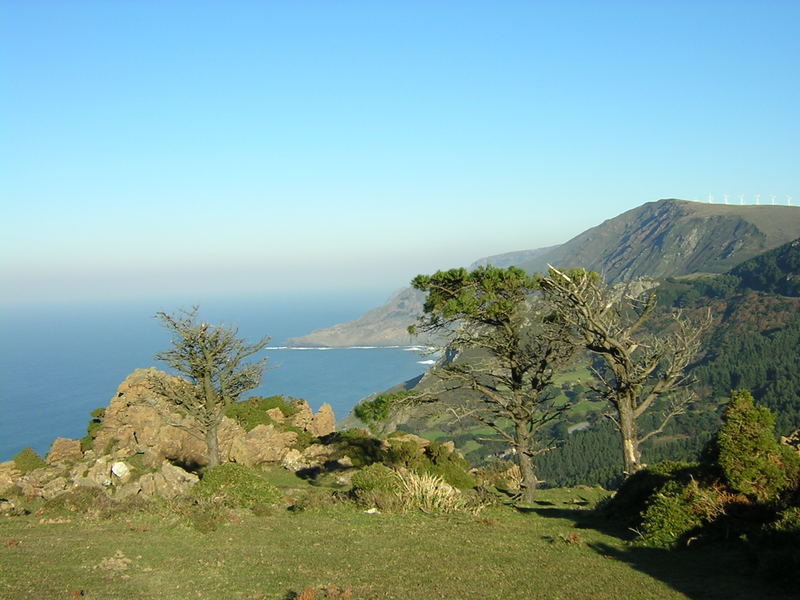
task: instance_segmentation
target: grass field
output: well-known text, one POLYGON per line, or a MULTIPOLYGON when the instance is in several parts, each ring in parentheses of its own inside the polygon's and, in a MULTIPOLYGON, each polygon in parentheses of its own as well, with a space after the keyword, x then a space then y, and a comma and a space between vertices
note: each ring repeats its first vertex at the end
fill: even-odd
POLYGON ((3 600, 78 598, 101 599, 288 599, 292 598, 411 599, 532 599, 565 600, 715 598, 723 599, 790 598, 796 595, 773 588, 755 576, 745 558, 734 551, 708 547, 675 552, 634 547, 623 540, 624 532, 610 529, 586 510, 599 496, 597 489, 543 490, 537 503, 525 510, 504 506, 488 508, 476 516, 433 516, 420 513, 368 514, 350 501, 294 512, 279 508, 262 517, 246 512, 233 513, 215 530, 203 533, 179 520, 145 513, 115 515, 109 519, 90 519, 76 515, 44 518, 39 516, 0 518, 0 596, 3 600))

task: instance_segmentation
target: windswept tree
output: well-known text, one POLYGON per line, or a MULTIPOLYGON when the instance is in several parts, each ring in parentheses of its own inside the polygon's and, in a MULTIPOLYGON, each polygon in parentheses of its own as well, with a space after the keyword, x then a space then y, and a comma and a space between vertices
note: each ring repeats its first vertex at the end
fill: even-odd
POLYGON ((656 334, 646 331, 645 324, 653 315, 657 296, 653 290, 636 294, 631 287, 614 288, 605 284, 596 273, 578 269, 563 272, 550 266, 548 276, 538 278, 538 283, 564 323, 574 328, 586 349, 602 359, 604 367, 593 369, 598 383, 592 388, 614 408, 608 416, 619 431, 622 445, 624 475, 629 476, 642 468, 640 447, 645 441, 661 433, 672 418, 684 412, 693 395, 688 386, 692 381, 685 371, 700 348, 702 335, 710 325, 710 316, 701 322, 693 322, 674 312, 669 323, 656 334), (657 425, 648 431, 641 431, 638 422, 646 414, 651 414, 657 408, 661 410, 657 425))
POLYGON ((192 425, 173 424, 205 443, 208 453, 208 467, 220 465, 219 445, 217 433, 227 407, 239 399, 241 394, 258 386, 266 363, 266 357, 251 363, 246 360, 258 353, 267 345, 269 338, 265 337, 251 345, 237 337, 238 329, 229 327, 210 325, 197 319, 198 306, 189 311, 181 311, 175 315, 160 312, 155 315, 172 335, 170 350, 156 354, 156 358, 166 363, 179 377, 154 377, 150 379, 151 388, 169 402, 181 413, 189 417, 192 425))
POLYGON ((458 417, 470 416, 489 427, 511 446, 519 462, 523 500, 532 501, 537 482, 533 458, 548 449, 536 435, 565 410, 566 406, 558 403, 551 384, 556 373, 572 357, 574 344, 557 320, 550 319, 547 306, 530 298, 537 283, 523 271, 513 266, 507 269, 485 266, 469 272, 463 268, 417 276, 412 282, 413 287, 427 293, 423 315, 416 326, 409 328, 412 333, 419 331, 449 334, 448 349, 456 353, 469 352, 469 359, 452 361, 431 371, 442 381, 445 390, 466 389, 475 392, 479 402, 453 407, 458 417))

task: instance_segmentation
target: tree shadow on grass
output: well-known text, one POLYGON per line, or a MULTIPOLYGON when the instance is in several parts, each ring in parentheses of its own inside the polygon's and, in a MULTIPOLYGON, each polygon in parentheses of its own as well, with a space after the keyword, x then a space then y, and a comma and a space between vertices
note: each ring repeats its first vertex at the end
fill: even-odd
POLYGON ((572 521, 576 529, 592 529, 620 540, 620 545, 610 545, 602 542, 588 543, 587 547, 598 554, 609 559, 625 563, 635 569, 663 582, 692 600, 730 600, 745 599, 798 600, 798 592, 788 581, 766 577, 759 571, 751 549, 738 540, 700 544, 686 548, 673 550, 640 546, 631 543, 639 536, 618 520, 607 518, 594 512, 567 508, 533 507, 519 511, 546 517, 572 521))

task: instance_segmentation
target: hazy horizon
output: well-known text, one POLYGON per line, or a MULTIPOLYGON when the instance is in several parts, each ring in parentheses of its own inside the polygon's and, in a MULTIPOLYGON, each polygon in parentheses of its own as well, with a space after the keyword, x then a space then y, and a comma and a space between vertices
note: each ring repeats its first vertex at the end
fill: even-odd
POLYGON ((800 4, 793 2, 472 2, 335 2, 172 2, 4 2, 0 8, 0 188, 4 208, 0 231, 0 304, 155 299, 189 302, 218 297, 364 293, 383 300, 419 273, 468 264, 484 256, 558 244, 628 209, 663 198, 740 203, 799 200, 797 96, 800 91, 800 4))

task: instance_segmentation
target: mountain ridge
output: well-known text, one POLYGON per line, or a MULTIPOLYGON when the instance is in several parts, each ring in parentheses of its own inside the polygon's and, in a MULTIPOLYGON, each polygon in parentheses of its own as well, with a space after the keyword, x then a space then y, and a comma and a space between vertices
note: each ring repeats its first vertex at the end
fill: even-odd
MULTIPOLYGON (((611 283, 644 277, 669 277, 700 273, 723 273, 751 258, 796 239, 800 230, 800 208, 784 206, 747 206, 706 204, 676 199, 663 199, 636 207, 585 231, 563 244, 531 250, 516 251, 478 259, 471 267, 489 264, 502 267, 518 266, 531 273, 545 271, 548 264, 561 267, 582 267, 600 272, 611 283)), ((352 321, 322 329, 286 341, 291 346, 409 345, 430 343, 436 340, 410 337, 406 330, 422 312, 424 295, 410 288, 403 288, 383 305, 352 321)))

